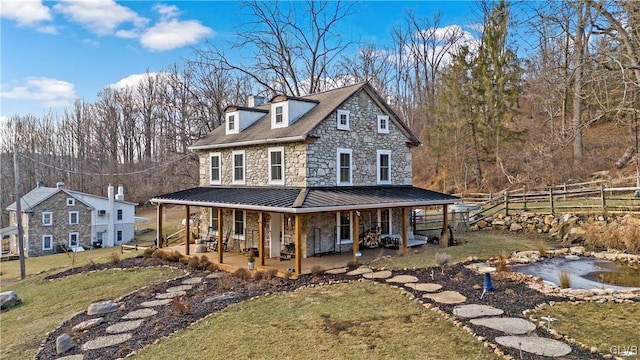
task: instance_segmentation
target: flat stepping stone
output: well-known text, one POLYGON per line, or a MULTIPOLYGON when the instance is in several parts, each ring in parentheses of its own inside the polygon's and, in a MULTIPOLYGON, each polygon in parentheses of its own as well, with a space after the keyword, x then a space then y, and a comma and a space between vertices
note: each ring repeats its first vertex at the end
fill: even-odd
POLYGON ((131 333, 122 333, 124 334, 109 335, 105 336, 101 336, 89 341, 82 345, 81 349, 84 351, 98 349, 107 347, 117 345, 131 339, 132 335, 131 333))
POLYGON ((175 286, 167 288, 166 292, 184 292, 193 288, 193 285, 177 285, 179 286, 175 286))
POLYGON ((462 303, 466 301, 466 297, 459 293, 454 291, 445 291, 438 293, 432 293, 424 294, 422 298, 429 298, 436 302, 444 304, 455 304, 462 303))
POLYGON ((72 328, 75 331, 82 331, 90 329, 95 327, 99 325, 104 322, 104 318, 103 317, 99 317, 99 318, 90 319, 82 322, 76 325, 72 328))
POLYGON ((119 322, 110 326, 105 329, 106 333, 111 334, 115 334, 119 333, 128 332, 137 328, 144 322, 144 319, 138 319, 140 320, 136 320, 119 322))
POLYGON ((156 294, 156 299, 169 299, 186 295, 186 292, 184 291, 179 291, 175 292, 171 292, 156 294))
POLYGON ((411 275, 397 275, 392 278, 386 280, 387 282, 404 283, 404 284, 409 283, 415 283, 419 281, 420 280, 416 277, 411 275))
POLYGON ((162 300, 157 300, 147 301, 140 304, 140 306, 145 307, 151 307, 162 306, 170 303, 173 299, 160 299, 162 300))
POLYGON ((214 279, 222 277, 222 275, 225 273, 219 272, 214 272, 210 274, 205 278, 210 279, 214 279))
POLYGON ((84 360, 84 355, 82 354, 78 354, 74 355, 70 355, 62 357, 57 358, 56 360, 84 360))
POLYGON ((327 274, 342 274, 347 272, 347 268, 345 267, 341 268, 331 269, 324 272, 327 274))
POLYGON ((385 271, 380 271, 368 273, 363 274, 363 277, 369 279, 384 279, 389 278, 392 274, 392 272, 388 270, 383 270, 385 271))
POLYGON ((435 292, 441 289, 443 285, 432 283, 406 283, 405 286, 412 289, 419 291, 428 292, 435 292))
POLYGON ((233 299, 239 296, 237 292, 228 292, 216 296, 210 297, 204 300, 203 303, 207 303, 221 301, 226 300, 233 299))
POLYGON ((473 304, 464 305, 458 306, 453 309, 453 315, 466 318, 475 318, 489 316, 498 316, 503 314, 505 312, 503 310, 490 306, 486 305, 473 304))
POLYGON ((346 275, 351 276, 362 275, 366 273, 370 273, 374 271, 373 270, 367 267, 363 266, 360 267, 354 270, 348 272, 346 275))
POLYGON ((514 335, 518 335, 530 333, 537 328, 535 324, 525 319, 514 317, 492 317, 488 318, 482 318, 469 320, 471 323, 475 325, 483 326, 509 334, 514 335))
POLYGON ((142 308, 144 309, 139 309, 131 312, 123 316, 121 319, 125 320, 136 319, 146 318, 157 314, 158 313, 156 310, 148 308, 142 308))
POLYGON ((117 311, 119 308, 118 304, 111 300, 107 300, 109 301, 105 301, 93 303, 88 307, 87 314, 90 315, 100 315, 109 313, 117 311))
POLYGON ((194 277, 183 280, 182 283, 184 285, 194 285, 199 283, 202 282, 203 278, 201 277, 194 277))
POLYGON ((495 338, 495 341, 502 346, 509 347, 542 356, 551 357, 559 357, 567 355, 571 352, 571 347, 565 343, 557 340, 534 336, 502 336, 495 338))

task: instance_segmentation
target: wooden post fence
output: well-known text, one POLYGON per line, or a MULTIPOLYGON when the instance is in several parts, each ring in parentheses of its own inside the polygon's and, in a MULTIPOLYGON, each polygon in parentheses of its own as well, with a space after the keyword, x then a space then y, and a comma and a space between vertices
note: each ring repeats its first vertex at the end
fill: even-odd
POLYGON ((555 215, 554 203, 553 188, 554 187, 550 187, 549 189, 550 203, 551 214, 554 215, 555 215))
POLYGON ((504 206, 505 216, 508 216, 509 198, 509 196, 508 191, 505 191, 504 200, 504 206))

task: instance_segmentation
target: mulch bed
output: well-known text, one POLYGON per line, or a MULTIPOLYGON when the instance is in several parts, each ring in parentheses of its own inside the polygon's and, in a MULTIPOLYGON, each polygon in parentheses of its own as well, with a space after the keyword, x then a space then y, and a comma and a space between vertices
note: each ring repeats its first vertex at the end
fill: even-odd
MULTIPOLYGON (((292 291, 300 287, 316 283, 325 283, 330 280, 335 281, 357 280, 360 276, 334 275, 301 276, 298 280, 289 280, 278 278, 255 280, 246 280, 224 272, 219 278, 206 278, 212 272, 204 271, 189 272, 188 277, 203 276, 203 281, 187 291, 187 295, 173 300, 169 305, 154 307, 158 314, 146 319, 140 327, 131 332, 133 337, 120 345, 82 352, 80 346, 90 340, 106 335, 106 328, 115 323, 127 312, 140 308, 139 304, 145 301, 155 300, 155 294, 166 292, 167 288, 181 284, 184 277, 140 289, 118 300, 122 310, 101 316, 106 320, 99 326, 84 332, 76 332, 71 329, 75 324, 98 316, 88 316, 85 311, 71 318, 46 337, 35 359, 55 359, 61 356, 56 353, 55 344, 56 338, 63 333, 69 334, 78 345, 63 355, 69 355, 83 353, 85 359, 115 359, 123 357, 179 330, 210 314, 221 310, 232 304, 241 302, 263 294, 292 291), (218 295, 232 292, 236 296, 206 303, 205 299, 218 295)), ((523 310, 530 309, 541 303, 552 301, 561 302, 567 299, 548 296, 530 288, 521 282, 513 280, 508 277, 494 276, 495 292, 487 294, 481 299, 482 276, 466 268, 461 263, 445 268, 444 276, 439 268, 433 268, 400 271, 394 270, 394 275, 402 274, 413 275, 419 278, 421 282, 435 282, 444 285, 440 291, 451 290, 459 292, 468 298, 465 304, 481 304, 493 306, 504 310, 504 316, 526 317, 522 315, 523 310), (432 271, 434 275, 433 281, 431 277, 432 271)), ((129 268, 167 265, 158 259, 132 258, 122 260, 116 264, 105 264, 93 265, 82 271, 101 270, 112 268, 129 268)), ((483 336, 493 342, 494 337, 506 334, 484 327, 472 325, 466 319, 464 323, 471 327, 478 336, 483 336)), ((572 352, 561 359, 601 359, 601 357, 572 345, 572 352)), ((77 274, 79 270, 69 270, 47 277, 51 279, 77 274)), ((521 354, 516 350, 500 347, 501 350, 517 359, 521 358, 521 354)), ((436 304, 440 309, 450 314, 456 305, 436 304)), ((539 359, 539 357, 524 352, 521 359, 539 359)), ((538 328, 535 332, 542 337, 549 337, 545 330, 538 328)), ((407 288, 406 290, 421 298, 423 293, 407 288)), ((172 262, 172 265, 186 270, 186 265, 172 262)), ((373 281, 385 282, 385 279, 373 281)), ((431 299, 423 299, 425 303, 431 299)))

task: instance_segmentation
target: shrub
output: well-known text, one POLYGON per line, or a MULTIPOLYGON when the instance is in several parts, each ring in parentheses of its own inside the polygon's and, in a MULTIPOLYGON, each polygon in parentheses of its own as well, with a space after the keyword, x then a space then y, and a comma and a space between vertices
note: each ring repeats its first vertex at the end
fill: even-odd
POLYGON ((175 315, 184 315, 189 309, 189 307, 184 298, 181 298, 177 300, 179 301, 174 302, 172 306, 172 310, 177 314, 175 315))
POLYGON ((498 256, 496 263, 496 267, 497 271, 508 271, 508 266, 507 268, 508 262, 508 257, 507 253, 503 251, 498 256))
POLYGON ((143 257, 148 259, 152 257, 154 253, 155 252, 153 248, 149 247, 143 251, 143 257))
POLYGON ((347 264, 347 268, 352 269, 356 268, 359 265, 357 261, 349 261, 347 264))
POLYGON ((214 272, 218 270, 218 266, 214 263, 210 263, 207 267, 206 270, 212 272, 214 272))
POLYGON ((207 269, 211 263, 209 259, 204 255, 202 255, 199 259, 198 269, 203 270, 207 269))
POLYGON ((191 271, 198 270, 199 268, 199 262, 198 258, 194 256, 195 257, 190 257, 188 260, 187 266, 187 270, 191 271))
POLYGON ((109 263, 111 263, 113 265, 117 265, 121 260, 120 255, 116 252, 112 252, 109 256, 109 263))
POLYGON ((253 273, 253 279, 257 281, 261 281, 262 280, 266 277, 266 273, 262 271, 255 271, 257 272, 253 273))
POLYGON ((441 270, 444 275, 444 268, 450 263, 451 257, 449 254, 445 253, 436 253, 435 257, 435 261, 437 265, 441 267, 441 270))
POLYGON ((278 272, 277 269, 272 268, 268 270, 267 270, 265 274, 265 279, 270 280, 277 277, 278 272))
POLYGON ((247 269, 243 267, 239 268, 232 274, 236 277, 236 278, 247 281, 251 279, 253 277, 252 276, 251 272, 247 269))
POLYGON ((164 260, 165 256, 164 257, 165 252, 159 249, 157 249, 153 251, 151 255, 151 258, 156 259, 160 259, 164 260))
POLYGON ((326 271, 320 266, 316 265, 312 267, 310 271, 313 276, 317 276, 322 274, 326 271))
POLYGON ((164 252, 164 260, 170 262, 179 262, 181 258, 182 255, 176 250, 174 250, 170 252, 164 252))
POLYGON ((569 273, 563 270, 561 270, 559 274, 559 280, 560 284, 559 284, 562 289, 570 288, 570 278, 569 273))

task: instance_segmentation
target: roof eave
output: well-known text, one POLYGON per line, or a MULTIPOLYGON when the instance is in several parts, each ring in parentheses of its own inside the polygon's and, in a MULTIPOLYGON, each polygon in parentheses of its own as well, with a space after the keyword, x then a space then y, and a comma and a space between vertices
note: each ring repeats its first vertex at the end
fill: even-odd
POLYGON ((255 145, 269 144, 294 142, 305 141, 307 137, 306 135, 300 135, 298 136, 287 137, 281 138, 273 138, 254 140, 233 142, 229 143, 217 144, 211 144, 207 145, 195 146, 188 147, 188 149, 192 151, 214 149, 228 148, 233 147, 255 145))

